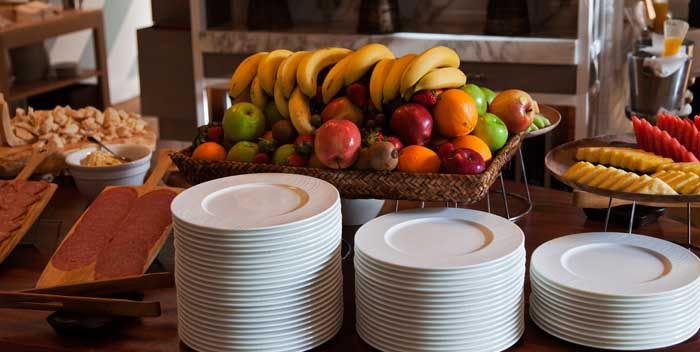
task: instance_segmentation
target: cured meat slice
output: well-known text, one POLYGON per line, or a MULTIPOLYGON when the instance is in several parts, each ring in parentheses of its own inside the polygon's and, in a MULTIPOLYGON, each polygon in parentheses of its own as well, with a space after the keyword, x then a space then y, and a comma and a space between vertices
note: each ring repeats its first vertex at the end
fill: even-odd
POLYGON ((73 270, 84 266, 92 262, 109 241, 127 215, 138 195, 134 189, 129 187, 119 187, 110 189, 102 192, 83 215, 76 226, 71 236, 67 238, 57 250, 51 261, 56 268, 66 271, 73 270))
POLYGON ((20 219, 24 215, 27 213, 27 208, 23 207, 12 207, 8 208, 0 208, 0 222, 11 221, 16 221, 20 219))
POLYGON ((15 188, 21 193, 33 195, 37 195, 44 191, 48 187, 48 183, 43 181, 15 181, 14 184, 15 188))
POLYGON ((20 228, 21 227, 21 223, 14 221, 2 221, 4 222, 0 222, 0 232, 5 232, 10 233, 20 228))
POLYGON ((155 190, 140 197, 135 201, 131 210, 119 227, 118 231, 98 255, 95 270, 95 279, 101 279, 141 274, 145 266, 149 251, 162 235, 164 231, 171 223, 170 205, 176 194, 169 190, 155 190))
POLYGON ((0 246, 4 242, 11 237, 11 233, 7 232, 0 232, 0 246))

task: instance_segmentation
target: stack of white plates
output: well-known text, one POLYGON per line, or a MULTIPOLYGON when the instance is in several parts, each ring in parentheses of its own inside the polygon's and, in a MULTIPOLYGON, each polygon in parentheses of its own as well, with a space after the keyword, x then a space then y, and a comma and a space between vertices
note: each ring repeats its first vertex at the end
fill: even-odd
POLYGON ((700 327, 700 260, 692 252, 670 242, 646 236, 618 233, 584 233, 557 238, 542 245, 532 254, 530 276, 532 292, 530 298, 530 314, 535 323, 550 334, 571 342, 591 347, 621 350, 639 350, 665 347, 679 343, 694 335, 700 327))
POLYGON ((341 228, 340 198, 337 190, 327 182, 306 176, 279 174, 253 174, 218 179, 195 186, 184 191, 171 203, 175 233, 175 272, 177 292, 179 337, 189 346, 199 351, 301 351, 310 349, 332 338, 341 327, 343 313, 341 260, 340 256, 341 228))
POLYGON ((355 258, 357 322, 358 333, 367 343, 383 351, 501 351, 516 343, 523 332, 523 292, 525 268, 524 236, 520 228, 503 218, 479 211, 449 208, 429 208, 394 213, 374 219, 360 228, 355 236, 355 258))

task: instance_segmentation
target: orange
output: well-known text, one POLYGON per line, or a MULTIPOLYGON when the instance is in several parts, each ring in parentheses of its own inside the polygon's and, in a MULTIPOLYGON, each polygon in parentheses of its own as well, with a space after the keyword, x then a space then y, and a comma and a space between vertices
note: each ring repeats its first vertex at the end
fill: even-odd
POLYGON ((415 145, 410 145, 402 149, 399 154, 398 166, 398 170, 403 172, 418 173, 438 173, 440 166, 440 158, 434 151, 426 147, 415 145))
POLYGON ((492 154, 487 144, 481 139, 473 135, 467 135, 463 136, 454 138, 451 142, 456 149, 462 148, 466 148, 471 149, 479 153, 487 164, 492 158, 492 154))
POLYGON ((460 89, 449 89, 442 93, 438 98, 437 104, 433 107, 433 113, 437 130, 443 135, 449 137, 455 137, 467 135, 475 128, 478 118, 478 113, 475 101, 469 94, 460 89))
POLYGON ((217 143, 213 142, 206 142, 199 145, 194 151, 191 158, 206 160, 217 161, 222 161, 226 159, 227 152, 224 147, 217 143))

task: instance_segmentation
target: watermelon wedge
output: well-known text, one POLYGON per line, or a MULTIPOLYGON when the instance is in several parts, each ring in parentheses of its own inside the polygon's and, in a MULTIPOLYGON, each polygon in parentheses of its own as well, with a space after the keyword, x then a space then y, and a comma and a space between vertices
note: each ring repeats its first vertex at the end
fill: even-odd
POLYGON ((683 119, 673 115, 665 113, 658 116, 656 126, 669 134, 676 139, 689 151, 697 158, 700 158, 700 132, 692 122, 688 119, 683 119))
POLYGON ((652 126, 647 120, 632 116, 632 122, 638 146, 644 150, 650 152, 666 157, 672 158, 675 162, 694 162, 699 159, 692 153, 676 138, 667 131, 662 130, 657 126, 652 126))

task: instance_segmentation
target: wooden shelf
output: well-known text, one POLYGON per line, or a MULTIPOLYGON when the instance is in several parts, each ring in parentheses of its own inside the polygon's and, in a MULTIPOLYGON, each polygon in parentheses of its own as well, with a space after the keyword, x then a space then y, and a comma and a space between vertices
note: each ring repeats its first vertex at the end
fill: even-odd
POLYGON ((36 81, 17 83, 10 87, 8 98, 9 101, 13 101, 22 99, 72 85, 89 78, 101 76, 99 70, 89 69, 81 69, 77 76, 63 79, 48 79, 36 81))

